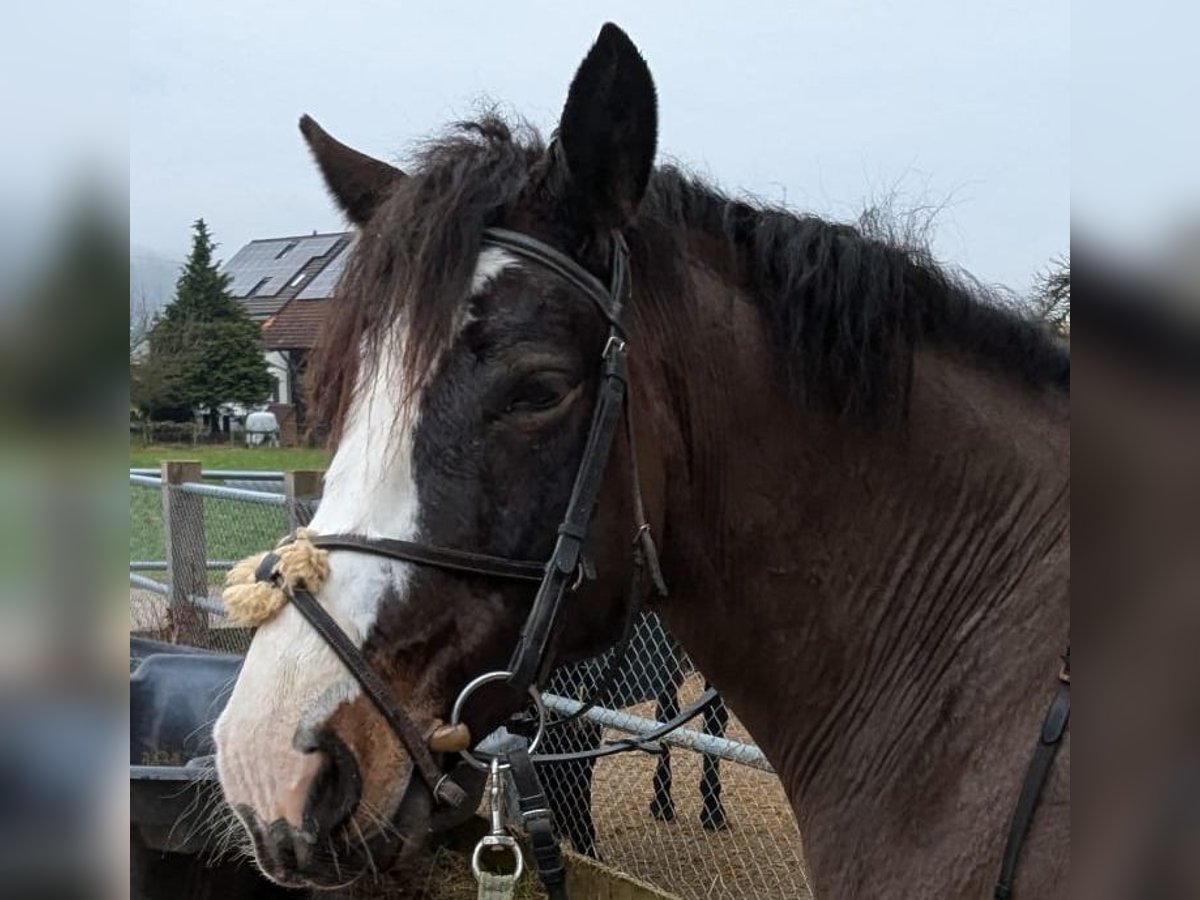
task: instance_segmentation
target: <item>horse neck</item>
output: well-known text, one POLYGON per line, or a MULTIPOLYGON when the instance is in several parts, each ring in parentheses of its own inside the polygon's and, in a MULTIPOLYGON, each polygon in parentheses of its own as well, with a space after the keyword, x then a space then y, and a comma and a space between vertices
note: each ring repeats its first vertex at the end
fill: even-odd
POLYGON ((815 872, 829 884, 854 882, 846 866, 868 869, 925 819, 943 821, 951 797, 962 829, 983 829, 996 851, 979 859, 989 875, 1067 633, 1069 433, 1064 399, 1033 392, 1006 375, 982 371, 962 355, 925 348, 916 354, 909 413, 903 425, 866 427, 803 410, 779 389, 753 306, 738 300, 720 312, 724 325, 694 358, 720 360, 674 379, 688 382, 691 419, 660 437, 668 455, 662 562, 672 593, 661 612, 672 630, 750 731, 779 773, 805 834, 806 851, 815 872), (963 797, 968 762, 999 773, 996 784, 963 797))

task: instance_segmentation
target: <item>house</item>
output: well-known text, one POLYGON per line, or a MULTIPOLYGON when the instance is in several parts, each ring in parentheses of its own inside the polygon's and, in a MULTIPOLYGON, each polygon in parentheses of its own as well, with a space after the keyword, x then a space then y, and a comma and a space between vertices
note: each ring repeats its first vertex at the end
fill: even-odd
POLYGON ((270 410, 276 414, 285 442, 294 442, 308 425, 300 383, 309 355, 317 340, 330 309, 333 291, 345 265, 354 237, 352 232, 314 233, 309 235, 255 240, 243 247, 222 268, 231 278, 230 291, 244 306, 252 318, 262 323, 264 352, 275 383, 270 410))

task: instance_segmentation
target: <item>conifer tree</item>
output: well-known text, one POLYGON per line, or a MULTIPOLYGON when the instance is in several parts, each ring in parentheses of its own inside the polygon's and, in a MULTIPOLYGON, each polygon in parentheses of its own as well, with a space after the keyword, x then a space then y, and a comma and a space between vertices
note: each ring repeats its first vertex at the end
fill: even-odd
POLYGON ((176 286, 176 294, 150 332, 150 350, 146 362, 150 367, 172 371, 170 402, 209 411, 213 432, 219 429, 218 409, 222 404, 235 403, 250 407, 266 400, 272 382, 261 347, 261 329, 229 291, 230 277, 220 271, 213 257, 216 246, 203 218, 194 222, 193 246, 176 286))

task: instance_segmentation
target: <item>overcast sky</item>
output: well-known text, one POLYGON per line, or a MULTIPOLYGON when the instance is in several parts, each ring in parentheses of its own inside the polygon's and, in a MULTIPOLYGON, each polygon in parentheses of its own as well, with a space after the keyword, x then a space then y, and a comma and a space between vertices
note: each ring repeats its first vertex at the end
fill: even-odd
POLYGON ((938 257, 989 281, 1027 290, 1033 273, 1070 247, 1070 97, 1069 4, 1063 0, 979 4, 948 0, 869 4, 842 2, 705 3, 361 2, 254 2, 215 0, 202 4, 134 0, 131 7, 130 252, 184 257, 192 219, 207 218, 226 259, 249 239, 342 228, 295 127, 301 113, 310 113, 337 138, 375 156, 401 161, 407 148, 490 98, 548 131, 555 125, 571 77, 605 19, 623 26, 647 58, 659 92, 660 154, 686 163, 725 187, 836 218, 852 218, 871 201, 896 193, 901 207, 940 206, 933 242, 938 257))

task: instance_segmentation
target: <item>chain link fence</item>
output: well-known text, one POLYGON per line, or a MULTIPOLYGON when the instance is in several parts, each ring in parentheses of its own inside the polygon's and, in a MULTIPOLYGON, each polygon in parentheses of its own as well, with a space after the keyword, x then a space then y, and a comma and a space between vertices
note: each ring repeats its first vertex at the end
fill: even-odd
MULTIPOLYGON (((779 780, 744 728, 721 700, 714 707, 660 742, 661 755, 633 752, 582 762, 546 765, 540 769, 562 836, 570 847, 679 897, 809 898, 799 833, 779 780)), ((546 753, 567 753, 590 749, 602 742, 647 732, 696 701, 709 685, 655 615, 645 613, 638 622, 610 686, 602 685, 609 668, 609 654, 556 672, 546 692, 547 707, 564 717, 595 697, 598 708, 547 732, 546 753)))
POLYGON ((282 473, 268 479, 255 473, 213 473, 224 477, 179 484, 166 483, 160 478, 140 473, 130 473, 130 540, 131 632, 139 636, 175 643, 183 643, 229 653, 245 653, 251 633, 226 621, 220 598, 226 572, 237 560, 270 548, 295 524, 305 524, 311 516, 311 501, 291 500, 284 494, 282 473))
MULTIPOLYGON (((811 896, 805 874, 799 833, 779 780, 735 715, 720 702, 657 744, 658 753, 633 752, 539 767, 565 845, 680 898, 806 898, 811 896)), ((226 571, 236 560, 272 547, 285 532, 310 520, 317 501, 285 494, 283 474, 206 473, 206 482, 171 484, 140 471, 130 475, 131 632, 144 637, 244 654, 251 632, 228 623, 221 614, 220 593, 226 571)), ((643 614, 631 635, 627 650, 612 674, 608 655, 557 671, 544 695, 552 720, 566 718, 591 701, 596 704, 578 717, 548 729, 543 752, 553 754, 592 749, 600 743, 645 734, 695 701, 708 687, 703 677, 654 614, 643 614)))

